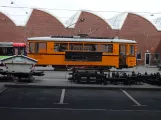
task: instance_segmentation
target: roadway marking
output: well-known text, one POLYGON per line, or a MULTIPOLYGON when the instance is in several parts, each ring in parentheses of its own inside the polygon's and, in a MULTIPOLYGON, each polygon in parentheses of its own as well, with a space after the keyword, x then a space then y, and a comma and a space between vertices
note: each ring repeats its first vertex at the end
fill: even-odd
POLYGON ((137 105, 133 105, 136 106, 148 106, 146 105, 142 105, 138 102, 131 96, 130 97, 130 93, 129 95, 125 90, 122 90, 123 93, 137 105))
POLYGON ((80 111, 84 110, 89 111, 103 111, 101 110, 105 111, 107 109, 81 109, 77 108, 79 109, 75 108, 77 109, 73 108, 30 108, 16 107, 0 107, 0 109, 18 109, 22 110, 20 109, 25 110, 71 110, 80 111))
POLYGON ((72 108, 30 108, 16 107, 0 107, 0 109, 7 109, 22 110, 59 110, 74 111, 103 111, 118 112, 157 112, 161 113, 161 110, 134 110, 130 109, 122 110, 117 109, 119 110, 115 109, 86 109, 72 108))
POLYGON ((54 103, 57 104, 67 104, 69 103, 64 103, 65 91, 65 89, 62 89, 62 91, 60 99, 60 103, 54 103))
POLYGON ((60 103, 63 104, 65 93, 65 89, 62 89, 62 95, 61 93, 60 103))
POLYGON ((0 90, 0 94, 1 94, 8 88, 5 87, 1 89, 0 90))

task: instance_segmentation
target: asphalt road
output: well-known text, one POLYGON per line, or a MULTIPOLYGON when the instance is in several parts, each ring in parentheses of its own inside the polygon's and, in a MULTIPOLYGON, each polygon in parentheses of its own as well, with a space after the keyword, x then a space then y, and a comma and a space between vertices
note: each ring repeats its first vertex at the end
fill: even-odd
POLYGON ((28 120, 43 120, 50 119, 69 120, 67 119, 73 120, 77 119, 78 120, 84 120, 88 119, 99 120, 97 119, 105 120, 109 119, 116 120, 123 120, 121 119, 128 120, 142 120, 144 119, 149 120, 153 119, 154 120, 160 120, 161 116, 161 96, 160 91, 140 91, 118 90, 90 90, 68 89, 41 89, 35 88, 37 89, 31 88, 8 88, 0 94, 0 120, 17 120, 21 119, 28 120))
POLYGON ((76 110, 13 110, 3 109, 2 111, 1 109, 1 114, 2 114, 0 118, 3 120, 160 120, 161 116, 160 113, 154 112, 144 112, 126 111, 92 111, 80 110, 82 111, 76 110))

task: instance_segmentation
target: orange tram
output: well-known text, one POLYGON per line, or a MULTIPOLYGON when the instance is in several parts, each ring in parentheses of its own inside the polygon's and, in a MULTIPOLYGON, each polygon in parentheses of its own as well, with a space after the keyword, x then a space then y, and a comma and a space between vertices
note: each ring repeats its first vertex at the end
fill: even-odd
POLYGON ((135 67, 136 65, 136 52, 137 44, 135 40, 116 39, 100 38, 85 38, 78 36, 67 37, 63 36, 52 36, 48 37, 34 37, 28 38, 29 51, 28 56, 34 59, 38 60, 37 66, 46 66, 51 65, 56 69, 62 68, 66 68, 68 69, 75 66, 83 66, 101 68, 109 68, 114 67, 119 69, 120 68, 126 68, 135 67))

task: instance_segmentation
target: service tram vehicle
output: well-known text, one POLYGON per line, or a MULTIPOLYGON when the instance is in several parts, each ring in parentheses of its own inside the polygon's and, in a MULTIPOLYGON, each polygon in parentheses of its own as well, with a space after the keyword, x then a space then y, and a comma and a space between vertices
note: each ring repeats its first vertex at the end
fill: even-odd
MULTIPOLYGON (((5 58, 10 57, 14 55, 27 55, 26 50, 26 44, 25 43, 21 43, 9 42, 0 42, 0 60, 5 58)), ((0 63, 1 65, 1 61, 0 63)))
POLYGON ((51 36, 49 37, 34 37, 28 38, 29 50, 28 57, 38 60, 38 61, 37 65, 42 66, 52 65, 55 69, 64 68, 62 67, 67 68, 83 66, 101 68, 109 68, 113 67, 118 68, 127 68, 136 66, 136 49, 137 45, 135 40, 116 39, 100 38, 96 38, 92 37, 92 38, 87 37, 75 36, 70 37, 62 36, 51 36))

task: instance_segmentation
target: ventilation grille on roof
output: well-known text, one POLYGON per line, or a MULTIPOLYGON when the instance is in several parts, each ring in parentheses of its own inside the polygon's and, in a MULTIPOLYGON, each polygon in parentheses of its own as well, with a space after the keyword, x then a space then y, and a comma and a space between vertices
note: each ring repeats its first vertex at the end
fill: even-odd
POLYGON ((61 36, 58 35, 54 36, 49 36, 52 38, 73 38, 73 36, 61 36))
POLYGON ((79 39, 80 38, 93 39, 115 39, 113 37, 109 38, 111 37, 90 37, 85 34, 77 34, 79 35, 71 36, 56 36, 58 35, 54 36, 49 36, 52 38, 75 38, 79 39))

